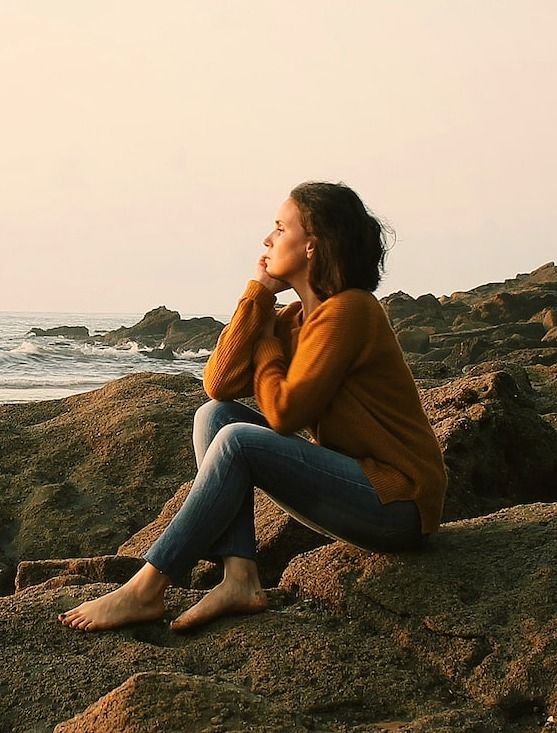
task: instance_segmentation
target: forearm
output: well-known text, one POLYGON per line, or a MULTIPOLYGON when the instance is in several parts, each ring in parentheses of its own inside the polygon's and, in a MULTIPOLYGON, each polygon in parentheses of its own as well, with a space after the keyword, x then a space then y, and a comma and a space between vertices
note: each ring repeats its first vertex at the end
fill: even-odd
POLYGON ((204 386, 208 395, 214 399, 227 400, 253 394, 253 350, 266 322, 273 313, 275 298, 272 292, 259 282, 250 280, 239 302, 231 321, 222 331, 216 346, 206 366, 204 373, 204 386))

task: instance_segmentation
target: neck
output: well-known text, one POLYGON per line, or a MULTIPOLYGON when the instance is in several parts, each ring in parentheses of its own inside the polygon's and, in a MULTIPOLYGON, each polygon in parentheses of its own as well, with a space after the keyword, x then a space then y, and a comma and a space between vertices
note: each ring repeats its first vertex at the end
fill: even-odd
POLYGON ((292 286, 298 295, 302 303, 303 309, 303 321, 305 321, 310 314, 321 303, 307 281, 305 281, 295 284, 292 286))

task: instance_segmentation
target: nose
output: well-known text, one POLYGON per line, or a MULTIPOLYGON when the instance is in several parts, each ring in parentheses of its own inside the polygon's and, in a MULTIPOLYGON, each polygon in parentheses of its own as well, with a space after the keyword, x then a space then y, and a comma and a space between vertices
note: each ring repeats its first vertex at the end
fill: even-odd
POLYGON ((263 245, 268 248, 271 244, 271 234, 268 234, 263 241, 263 245))

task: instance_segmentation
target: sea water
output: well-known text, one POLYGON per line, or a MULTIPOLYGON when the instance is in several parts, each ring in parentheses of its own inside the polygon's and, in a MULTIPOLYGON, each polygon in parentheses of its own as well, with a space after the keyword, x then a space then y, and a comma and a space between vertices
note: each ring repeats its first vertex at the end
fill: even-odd
MULTIPOLYGON (((144 314, 132 313, 56 313, 0 312, 0 403, 12 403, 56 399, 99 388, 108 382, 131 373, 145 371, 177 374, 186 371, 200 379, 210 351, 203 349, 197 352, 183 352, 173 361, 154 359, 141 354, 139 345, 132 341, 117 347, 86 343, 82 341, 56 336, 40 337, 29 333, 33 327, 45 329, 61 326, 86 326, 92 337, 123 326, 131 326, 140 321, 144 314)), ((228 322, 228 316, 213 315, 222 322, 228 322)))

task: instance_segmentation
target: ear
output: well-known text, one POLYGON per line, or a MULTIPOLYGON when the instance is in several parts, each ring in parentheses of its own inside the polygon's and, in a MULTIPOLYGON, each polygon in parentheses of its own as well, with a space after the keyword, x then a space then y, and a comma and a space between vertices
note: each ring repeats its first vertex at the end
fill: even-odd
POLYGON ((315 250, 315 241, 312 237, 306 244, 306 256, 308 260, 312 258, 314 256, 315 250))

